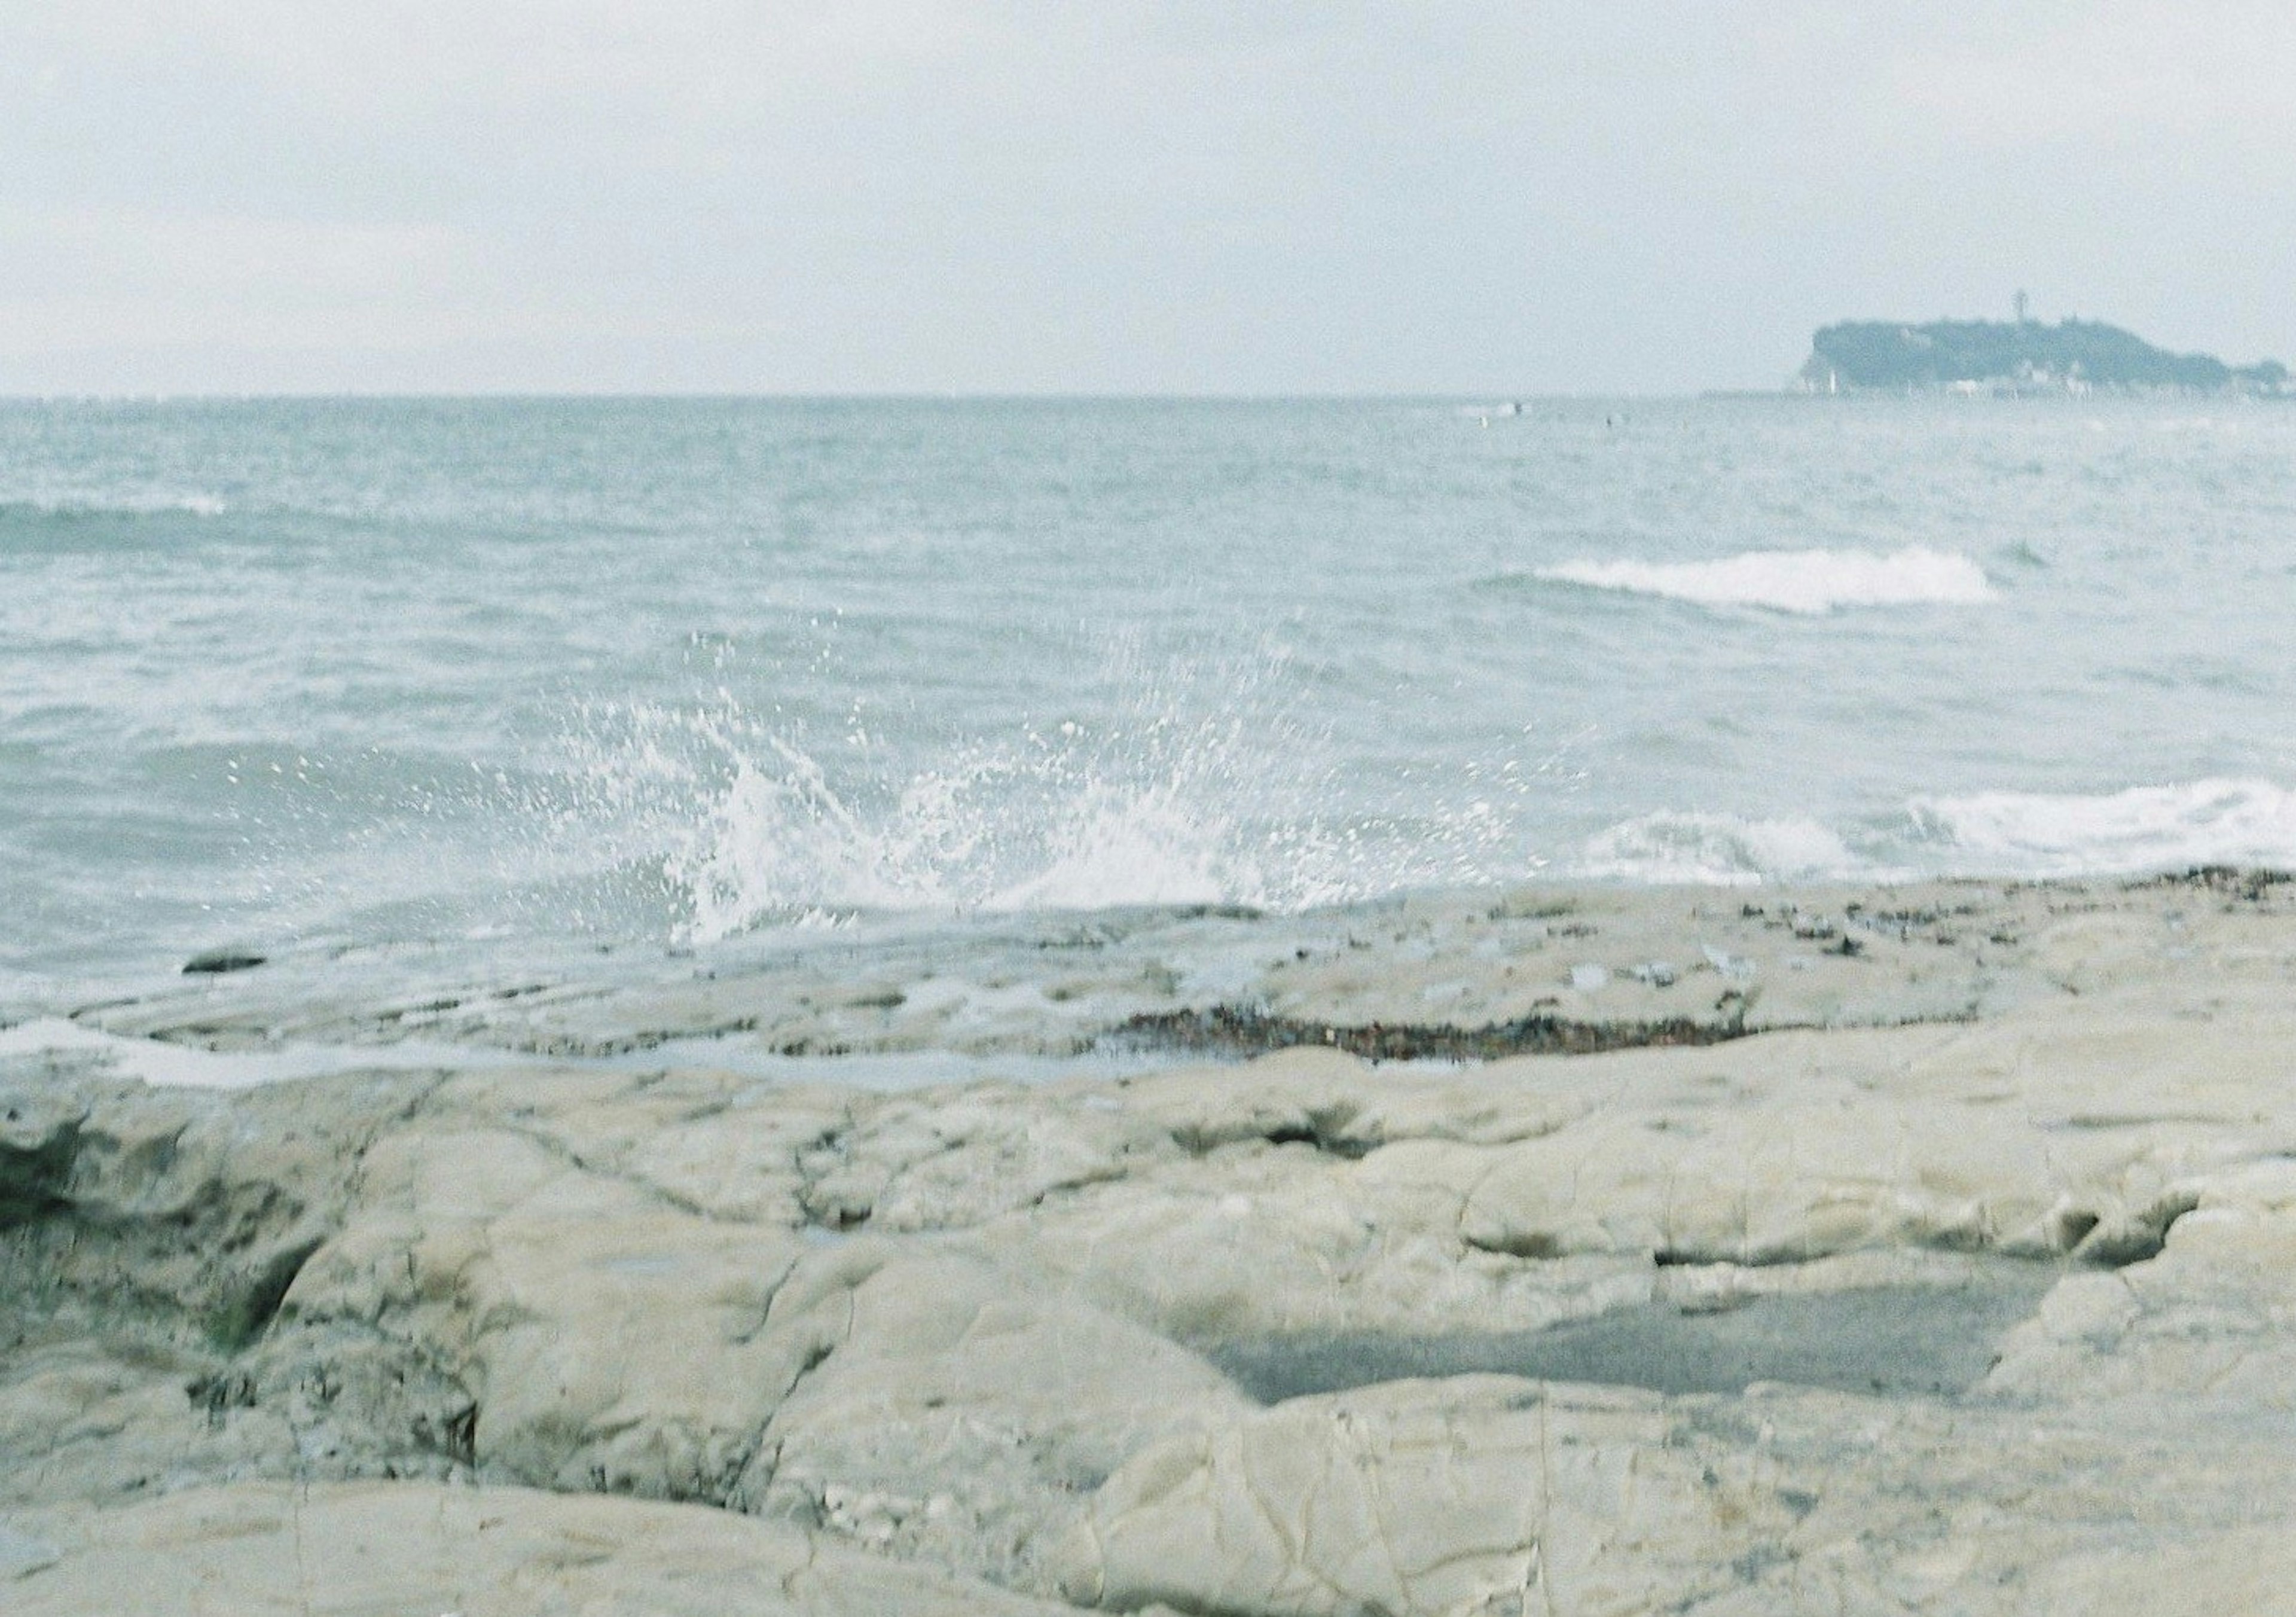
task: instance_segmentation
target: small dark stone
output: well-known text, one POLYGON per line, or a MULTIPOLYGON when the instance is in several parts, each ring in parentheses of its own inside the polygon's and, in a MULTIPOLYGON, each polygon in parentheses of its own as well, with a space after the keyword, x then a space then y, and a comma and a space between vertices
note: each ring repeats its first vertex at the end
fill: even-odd
POLYGON ((181 967, 183 974, 220 974, 251 969, 265 964, 267 956, 238 949, 217 949, 202 952, 192 957, 181 967))

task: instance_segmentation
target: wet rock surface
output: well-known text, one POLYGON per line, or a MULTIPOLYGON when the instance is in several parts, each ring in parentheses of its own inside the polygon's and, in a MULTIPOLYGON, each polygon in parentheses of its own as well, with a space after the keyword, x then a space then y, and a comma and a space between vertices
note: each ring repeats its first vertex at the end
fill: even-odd
POLYGON ((481 1051, 589 1059, 666 1052, 681 1062, 934 1052, 986 1055, 1068 1055, 1101 1047, 1237 1056, 1311 1043, 1375 1059, 1470 1059, 1697 1042, 1790 1026, 1881 1025, 1966 1018, 2061 996, 2077 983, 2054 940, 2082 920, 2133 925, 2165 948, 2174 928, 2230 909, 2252 918, 2296 911, 2296 889, 2254 874, 2202 872, 2169 884, 1931 883, 1898 889, 1630 889, 1535 887, 1501 894, 1430 896, 1287 916, 1225 909, 1146 909, 1078 916, 1013 916, 1003 930, 969 928, 961 961, 933 934, 861 925, 826 937, 726 944, 708 956, 570 953, 558 972, 510 982, 474 979, 414 947, 271 951, 261 971, 205 973, 125 1002, 70 1008, 85 1026, 205 1048, 251 1051, 308 1040, 370 1047, 445 1040, 481 1051))
POLYGON ((1621 1308, 1535 1331, 1439 1335, 1338 1333, 1218 1343, 1207 1356, 1254 1400, 1263 1405, 1390 1382, 1488 1374, 1549 1381, 1618 1384, 1669 1393, 1740 1393, 1763 1381, 1874 1394, 1951 1396, 1969 1391, 1998 1363, 2001 1339, 2034 1312, 2062 1272, 2048 1265, 1976 1263, 1928 1280, 1803 1292, 1708 1291, 1621 1308))
MULTIPOLYGON (((1398 922, 1374 970, 1304 940, 1365 926, 1363 912, 1282 923, 1295 986, 1227 985, 1299 1026, 1491 1026, 1537 1014, 1622 1027, 1729 1014, 1746 1036, 1438 1068, 1369 1063, 1332 1047, 1139 1074, 870 1092, 691 1059, 729 1018, 779 1039, 806 1020, 829 1038, 932 1001, 880 950, 824 1009, 823 962, 695 983, 586 981, 419 1014, 473 1058, 232 1092, 146 1087, 85 1063, 0 1061, 0 1608, 19 1611, 1149 1611, 1228 1613, 2296 1610, 2296 919, 2281 882, 2205 872, 2184 882, 2076 888, 1970 886, 1871 894, 1562 894, 1398 922), (603 1067, 531 1052, 658 1034, 678 1060, 603 1067)), ((302 1037, 389 1046, 396 1021, 291 959, 82 1017, 121 1035, 275 1047, 302 1037)), ((1074 987, 1083 1038, 1188 994, 1138 976, 1154 929, 1260 923, 1168 915, 1099 946, 1116 964, 1074 987)))

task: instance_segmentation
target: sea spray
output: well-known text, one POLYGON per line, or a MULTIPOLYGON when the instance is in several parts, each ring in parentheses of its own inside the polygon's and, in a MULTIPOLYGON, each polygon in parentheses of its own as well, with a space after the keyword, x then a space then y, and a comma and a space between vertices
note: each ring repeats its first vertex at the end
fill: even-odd
POLYGON ((1300 717, 1266 656, 1246 664, 1123 669, 1135 684, 1107 718, 1025 725, 1006 736, 892 737, 859 725, 824 739, 782 715, 757 712, 724 693, 702 705, 586 711, 569 744, 578 761, 570 808, 524 799, 510 807, 542 836, 580 835, 602 849, 652 849, 681 937, 703 943, 763 926, 809 923, 855 913, 983 914, 1144 905, 1218 904, 1293 911, 1425 887, 1488 884, 1533 874, 1543 858, 1523 838, 1525 817, 1547 793, 1574 787, 1569 749, 1423 772, 1408 800, 1363 809, 1360 787, 1328 761, 1329 740, 1300 717), (1227 706, 1209 710, 1200 685, 1215 680, 1229 693, 1227 706))

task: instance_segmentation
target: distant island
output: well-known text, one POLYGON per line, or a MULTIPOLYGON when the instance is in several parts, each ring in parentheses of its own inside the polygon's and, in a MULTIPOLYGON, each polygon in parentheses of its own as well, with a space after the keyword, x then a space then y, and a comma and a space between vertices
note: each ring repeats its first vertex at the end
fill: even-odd
POLYGON ((2211 356, 2169 353, 2109 324, 2068 318, 2053 324, 2022 318, 2013 321, 1939 321, 1919 324, 1877 321, 1845 322, 1822 327, 1814 333, 1811 353, 1797 379, 1800 390, 1823 392, 1852 390, 1946 391, 1996 394, 2115 392, 2223 392, 2284 396, 2292 393, 2287 367, 2274 359, 2235 368, 2211 356))

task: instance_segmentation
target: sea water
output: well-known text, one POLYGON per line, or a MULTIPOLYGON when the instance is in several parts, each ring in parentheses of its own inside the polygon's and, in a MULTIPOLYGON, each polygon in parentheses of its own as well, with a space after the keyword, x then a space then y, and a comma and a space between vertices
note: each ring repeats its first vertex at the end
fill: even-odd
POLYGON ((2296 409, 2266 401, 1783 398, 1667 401, 507 400, 26 401, 0 404, 0 1023, 155 983, 205 948, 305 952, 415 940, 504 976, 572 950, 692 951, 906 927, 955 954, 1016 914, 1205 903, 1278 913, 1546 879, 1741 882, 1962 873, 2060 874, 2296 858, 2296 409))

